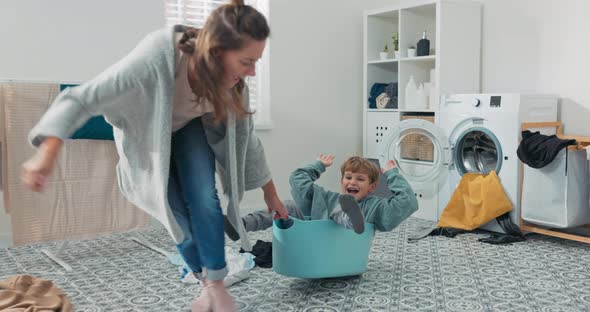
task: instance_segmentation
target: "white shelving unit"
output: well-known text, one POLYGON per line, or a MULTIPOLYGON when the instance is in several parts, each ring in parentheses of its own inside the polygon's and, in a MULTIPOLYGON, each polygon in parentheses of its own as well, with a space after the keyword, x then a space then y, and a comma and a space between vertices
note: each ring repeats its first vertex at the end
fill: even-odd
MULTIPOLYGON (((478 93, 480 89, 481 24, 482 8, 481 3, 467 0, 413 0, 411 1, 399 1, 393 6, 365 11, 364 15, 363 104, 363 152, 366 157, 378 157, 380 145, 387 132, 398 125, 401 120, 414 117, 435 121, 438 108, 438 100, 442 94, 465 93, 478 93), (429 82, 434 68, 433 87, 429 96, 433 97, 432 106, 425 109, 413 109, 414 105, 405 99, 405 89, 411 75, 418 85, 429 82), (393 83, 397 83, 397 108, 380 109, 369 107, 370 90, 375 83, 393 83), (416 46, 425 30, 430 43, 430 53, 426 56, 408 57, 407 47, 416 46), (396 31, 399 35, 399 58, 394 57, 392 36, 396 31), (386 43, 389 49, 389 59, 381 60, 378 56, 386 43)), ((417 194, 420 204, 420 210, 413 216, 436 220, 437 189, 429 194, 417 194)), ((416 158, 400 160, 407 170, 418 171, 427 170, 433 160, 416 158)), ((428 144, 410 146, 413 150, 423 155, 433 155, 423 150, 433 148, 428 144)), ((423 138, 414 137, 416 142, 424 142, 423 138)))

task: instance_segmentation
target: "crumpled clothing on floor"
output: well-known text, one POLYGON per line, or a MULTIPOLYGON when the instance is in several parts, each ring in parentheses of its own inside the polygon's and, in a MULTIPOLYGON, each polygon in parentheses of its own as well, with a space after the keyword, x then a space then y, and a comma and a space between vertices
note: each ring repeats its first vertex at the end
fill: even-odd
MULTIPOLYGON (((255 266, 254 257, 251 253, 237 253, 229 247, 225 247, 226 258, 226 262, 228 270, 228 274, 224 279, 224 285, 228 287, 249 277, 249 271, 255 266)), ((168 255, 168 260, 173 264, 179 266, 180 277, 181 277, 183 283, 194 284, 199 283, 199 280, 192 274, 187 274, 191 271, 178 252, 168 255)))
POLYGON ((72 312, 73 310, 71 303, 68 297, 56 286, 51 281, 42 279, 29 275, 17 275, 0 282, 0 311, 21 312, 33 312, 40 311, 47 312, 51 311, 64 312, 72 312))
MULTIPOLYGON (((258 239, 256 243, 253 247, 251 253, 255 256, 254 261, 256 265, 262 268, 272 268, 272 242, 266 242, 258 239)), ((240 249, 240 253, 246 252, 242 249, 240 249)))

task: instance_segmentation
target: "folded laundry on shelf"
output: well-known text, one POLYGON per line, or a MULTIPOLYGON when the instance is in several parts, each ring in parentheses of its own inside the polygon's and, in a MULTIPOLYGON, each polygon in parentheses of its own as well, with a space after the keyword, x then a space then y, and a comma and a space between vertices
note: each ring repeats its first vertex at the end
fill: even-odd
POLYGON ((374 83, 371 88, 368 99, 369 103, 369 108, 397 108, 397 99, 398 95, 397 88, 397 82, 392 82, 390 83, 374 83), (380 95, 385 93, 389 99, 386 104, 386 105, 382 107, 378 107, 377 103, 377 99, 380 95))

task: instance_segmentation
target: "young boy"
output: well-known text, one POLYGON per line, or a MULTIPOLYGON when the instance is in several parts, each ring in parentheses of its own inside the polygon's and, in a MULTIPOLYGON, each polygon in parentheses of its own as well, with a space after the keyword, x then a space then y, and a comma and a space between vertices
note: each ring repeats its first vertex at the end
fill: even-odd
MULTIPOLYGON (((341 166, 341 188, 340 193, 329 191, 314 183, 326 169, 333 164, 334 156, 320 154, 319 160, 307 166, 295 170, 290 177, 291 193, 294 201, 285 201, 285 207, 289 210, 289 215, 301 219, 305 216, 310 216, 311 220, 324 219, 330 219, 337 223, 358 233, 363 233, 365 222, 372 223, 378 231, 391 231, 418 209, 418 204, 414 192, 409 184, 399 173, 394 161, 390 160, 383 172, 389 189, 394 194, 389 197, 385 198, 368 195, 376 189, 380 171, 375 165, 365 158, 354 156, 347 159, 341 166)), ((262 230, 272 226, 272 215, 265 211, 258 211, 242 218, 247 231, 253 231, 262 230)), ((229 239, 236 240, 240 238, 226 218, 225 229, 229 239)))

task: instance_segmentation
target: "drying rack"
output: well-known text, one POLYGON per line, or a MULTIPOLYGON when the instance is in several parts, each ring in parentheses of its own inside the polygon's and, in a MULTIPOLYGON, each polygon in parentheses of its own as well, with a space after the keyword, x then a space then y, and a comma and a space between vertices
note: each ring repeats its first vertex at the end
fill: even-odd
MULTIPOLYGON (((70 242, 68 240, 59 243, 59 247, 55 253, 49 249, 45 248, 39 250, 44 254, 50 259, 62 267, 68 272, 73 270, 71 266, 62 258, 70 242)), ((143 237, 140 233, 136 231, 129 239, 133 241, 144 247, 156 252, 169 259, 172 253, 166 251, 156 246, 143 237)))
MULTIPOLYGON (((556 128, 556 135, 561 139, 575 139, 577 144, 575 145, 568 146, 568 150, 575 150, 573 151, 585 150, 590 144, 590 137, 581 136, 565 135, 563 133, 563 127, 561 122, 535 122, 531 123, 522 123, 522 131, 528 130, 532 128, 556 128)), ((562 232, 561 231, 543 228, 527 222, 521 218, 521 210, 519 209, 518 217, 521 230, 545 235, 555 237, 586 243, 590 243, 590 237, 579 235, 562 232)), ((520 194, 519 199, 520 207, 522 207, 522 199, 524 176, 524 165, 522 161, 520 163, 520 194)), ((590 224, 581 226, 586 228, 590 228, 590 224)))

